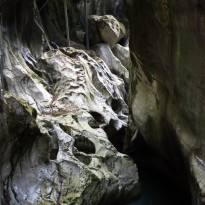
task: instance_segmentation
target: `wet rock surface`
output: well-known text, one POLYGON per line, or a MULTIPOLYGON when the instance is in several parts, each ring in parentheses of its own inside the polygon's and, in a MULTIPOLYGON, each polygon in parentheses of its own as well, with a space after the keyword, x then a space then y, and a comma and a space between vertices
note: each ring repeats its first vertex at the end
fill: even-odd
POLYGON ((150 1, 136 0, 138 1, 127 0, 127 4, 129 8, 128 13, 130 17, 131 32, 130 45, 132 52, 132 59, 135 63, 131 70, 131 105, 134 118, 138 128, 149 145, 162 155, 166 157, 181 173, 182 179, 188 172, 188 178, 184 180, 189 180, 193 199, 193 204, 204 204, 204 188, 202 179, 205 175, 203 164, 205 159, 204 154, 204 126, 203 124, 205 115, 204 110, 204 88, 203 84, 204 78, 204 61, 202 57, 205 49, 204 29, 204 3, 201 1, 170 1, 164 0, 150 1))

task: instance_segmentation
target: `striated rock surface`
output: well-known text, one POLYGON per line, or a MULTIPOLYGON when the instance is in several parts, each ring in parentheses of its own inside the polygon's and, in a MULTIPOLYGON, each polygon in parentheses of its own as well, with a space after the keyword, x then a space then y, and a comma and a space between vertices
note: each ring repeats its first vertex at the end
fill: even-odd
POLYGON ((57 15, 64 8, 59 2, 52 0, 44 8, 42 2, 24 1, 6 1, 0 4, 0 8, 4 11, 2 15, 3 22, 0 26, 2 38, 0 51, 1 57, 1 64, 0 69, 1 73, 0 118, 0 205, 15 205, 19 204, 28 205, 32 204, 39 205, 47 204, 51 205, 66 204, 72 205, 123 204, 139 194, 139 187, 137 167, 130 157, 117 151, 116 147, 110 142, 123 141, 122 131, 127 127, 128 117, 128 108, 124 99, 126 94, 124 81, 111 72, 106 63, 91 51, 87 51, 90 55, 84 51, 73 48, 61 47, 66 41, 57 23, 62 17, 57 15), (49 9, 48 16, 45 15, 49 9), (54 12, 57 7, 58 12, 54 12), (39 13, 38 7, 41 8, 39 13))
MULTIPOLYGON (((172 164, 180 170, 185 165, 189 178, 193 201, 194 205, 204 204, 205 189, 204 182, 205 173, 204 168, 205 153, 204 140, 205 128, 203 124, 205 116, 204 107, 204 88, 203 84, 204 78, 204 54, 205 50, 204 19, 204 11, 205 5, 203 1, 179 1, 157 0, 153 1, 143 0, 127 0, 131 28, 131 39, 130 46, 133 53, 132 57, 134 64, 131 74, 131 103, 133 115, 138 128, 145 138, 147 143, 172 162, 172 164)), ((186 172, 182 171, 180 176, 185 176, 186 172)))
POLYGON ((129 68, 130 64, 131 64, 130 55, 130 50, 128 46, 126 47, 123 46, 119 44, 115 44, 117 45, 112 49, 113 54, 120 60, 122 64, 125 68, 129 68))
POLYGON ((127 117, 123 113, 127 108, 123 98, 125 92, 124 87, 124 82, 116 76, 112 74, 106 64, 99 57, 92 58, 83 51, 72 48, 61 48, 43 53, 39 59, 35 59, 27 49, 27 57, 23 57, 19 51, 5 44, 5 67, 3 71, 7 93, 1 102, 1 129, 0 133, 1 167, 1 198, 2 204, 94 204, 104 204, 122 203, 138 194, 139 188, 137 170, 136 166, 128 156, 120 153, 116 149, 110 142, 107 135, 103 129, 112 120, 115 130, 119 130, 127 126, 127 117), (113 99, 121 104, 121 110, 114 112, 112 105, 113 99), (29 66, 25 60, 31 59, 29 66))
POLYGON ((102 44, 96 44, 93 48, 97 55, 108 65, 112 72, 119 76, 128 84, 129 78, 129 72, 126 67, 124 67, 119 59, 113 54, 112 50, 111 50, 109 45, 104 43, 100 43, 102 44))

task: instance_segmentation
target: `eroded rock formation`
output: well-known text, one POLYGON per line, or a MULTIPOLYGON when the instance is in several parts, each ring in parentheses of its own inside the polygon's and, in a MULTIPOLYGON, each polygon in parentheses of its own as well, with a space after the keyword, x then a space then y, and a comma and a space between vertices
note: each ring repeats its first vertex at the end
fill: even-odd
POLYGON ((2 74, 1 91, 5 95, 1 96, 0 107, 1 126, 0 133, 0 196, 2 205, 27 204, 78 204, 87 205, 123 203, 139 194, 139 188, 137 167, 127 155, 119 153, 112 143, 112 136, 109 131, 114 132, 115 138, 127 125, 128 108, 124 99, 126 93, 124 81, 112 73, 106 63, 92 51, 87 51, 90 55, 84 51, 70 47, 57 47, 65 44, 65 38, 61 30, 57 29, 60 24, 56 24, 60 18, 53 10, 62 8, 62 4, 54 0, 43 9, 43 1, 6 1, 1 5, 2 13, 1 35, 2 33, 1 50, 2 74), (25 14, 20 12, 26 8, 25 14), (45 16, 47 10, 51 11, 45 16))

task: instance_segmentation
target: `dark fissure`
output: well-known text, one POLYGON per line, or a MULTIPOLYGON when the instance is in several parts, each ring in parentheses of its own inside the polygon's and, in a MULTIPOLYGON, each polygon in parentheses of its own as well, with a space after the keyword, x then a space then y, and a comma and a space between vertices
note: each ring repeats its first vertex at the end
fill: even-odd
POLYGON ((142 135, 138 132, 136 137, 131 146, 129 150, 129 155, 133 158, 137 165, 139 170, 139 174, 142 192, 140 197, 134 202, 130 203, 130 205, 181 205, 185 204, 187 205, 191 205, 191 197, 189 181, 188 176, 184 173, 186 173, 185 167, 183 166, 183 162, 180 155, 178 156, 178 160, 181 161, 180 167, 178 167, 180 171, 175 168, 170 161, 169 161, 162 156, 149 146, 145 141, 142 135))

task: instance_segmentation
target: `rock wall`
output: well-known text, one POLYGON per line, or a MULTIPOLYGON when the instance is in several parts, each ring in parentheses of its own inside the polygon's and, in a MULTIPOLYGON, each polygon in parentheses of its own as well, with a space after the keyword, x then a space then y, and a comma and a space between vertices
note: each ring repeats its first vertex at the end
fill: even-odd
POLYGON ((128 108, 124 99, 126 91, 124 81, 113 73, 104 61, 97 56, 93 50, 86 51, 70 47, 57 47, 65 44, 65 31, 59 22, 61 18, 56 11, 62 11, 63 7, 58 1, 50 1, 47 6, 43 7, 45 1, 8 1, 1 2, 2 19, 0 27, 1 41, 1 61, 0 132, 0 205, 15 205, 19 204, 28 205, 32 204, 39 205, 48 204, 52 205, 67 204, 74 205, 123 204, 139 194, 139 188, 137 168, 130 157, 119 152, 110 141, 119 141, 123 140, 121 133, 127 126, 128 116, 128 108), (113 135, 109 133, 115 134, 116 139, 112 139, 113 135))
POLYGON ((189 177, 193 198, 193 204, 204 204, 205 189, 204 186, 204 166, 205 154, 204 139, 205 128, 204 124, 205 114, 204 110, 205 94, 205 87, 203 86, 205 66, 204 56, 205 50, 205 37, 204 32, 205 6, 204 1, 190 0, 191 1, 159 0, 150 1, 148 0, 127 0, 128 9, 128 13, 130 21, 130 45, 132 52, 132 58, 134 65, 131 72, 131 107, 135 122, 140 131, 148 144, 172 162, 178 168, 182 166, 179 155, 181 155, 189 177))

